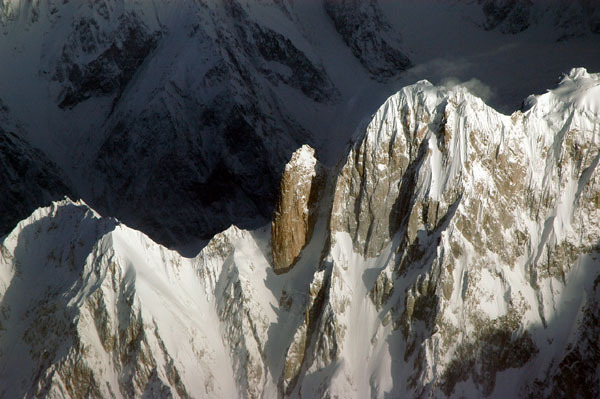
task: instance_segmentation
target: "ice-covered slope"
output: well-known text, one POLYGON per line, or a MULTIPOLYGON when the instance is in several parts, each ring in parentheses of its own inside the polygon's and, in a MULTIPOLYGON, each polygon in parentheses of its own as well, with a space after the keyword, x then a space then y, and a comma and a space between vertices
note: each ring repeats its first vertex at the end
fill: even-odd
MULTIPOLYGON (((61 397, 114 396, 235 397, 334 397, 445 396, 538 397, 574 395, 594 397, 599 394, 600 243, 600 174, 600 75, 574 68, 555 89, 526 100, 528 110, 502 115, 460 86, 449 90, 421 80, 390 97, 365 128, 358 129, 348 155, 328 175, 326 184, 316 186, 318 202, 310 207, 315 227, 291 268, 281 275, 273 271, 269 227, 249 232, 232 226, 214 237, 195 259, 184 258, 113 219, 101 217, 84 204, 66 200, 38 210, 3 240, 0 260, 1 356, 0 381, 19 381, 15 384, 0 384, 6 397, 51 394, 61 397)), ((295 156, 289 169, 313 177, 315 160, 306 146, 295 156), (293 168, 303 153, 308 168, 293 168)))

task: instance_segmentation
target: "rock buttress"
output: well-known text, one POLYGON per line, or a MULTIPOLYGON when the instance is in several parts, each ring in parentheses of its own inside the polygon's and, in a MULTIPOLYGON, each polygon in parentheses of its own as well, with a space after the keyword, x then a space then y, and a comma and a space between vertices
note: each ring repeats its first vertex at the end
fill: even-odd
POLYGON ((314 149, 305 144, 293 154, 284 171, 281 181, 279 196, 272 220, 271 242, 274 272, 283 273, 291 269, 304 247, 310 240, 314 224, 314 206, 320 178, 320 166, 314 154, 314 149))

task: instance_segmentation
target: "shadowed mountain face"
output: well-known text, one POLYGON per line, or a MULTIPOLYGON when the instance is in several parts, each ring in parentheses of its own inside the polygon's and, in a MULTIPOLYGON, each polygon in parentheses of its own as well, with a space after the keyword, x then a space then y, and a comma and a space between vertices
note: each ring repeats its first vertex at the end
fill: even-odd
MULTIPOLYGON (((143 3, 103 1, 84 4, 72 3, 6 1, 0 5, 4 35, 0 42, 24 60, 31 56, 38 65, 30 65, 36 77, 28 90, 42 102, 49 102, 41 116, 56 126, 31 126, 33 140, 70 174, 78 194, 104 214, 116 216, 167 245, 185 244, 200 238, 206 239, 235 222, 243 226, 257 226, 269 219, 275 202, 279 180, 285 161, 300 144, 323 141, 306 129, 296 115, 296 108, 332 108, 341 102, 341 94, 325 68, 317 45, 288 2, 203 1, 178 4, 158 0, 150 7, 143 3), (41 55, 23 54, 35 46, 41 55), (26 49, 19 50, 21 40, 26 49)), ((382 81, 397 75, 410 65, 391 37, 391 29, 374 3, 366 10, 351 2, 342 14, 333 9, 328 13, 343 36, 335 52, 347 45, 353 49, 348 61, 355 57, 368 68, 364 73, 382 81), (366 21, 361 37, 350 37, 345 18, 354 15, 366 21), (365 35, 374 46, 360 44, 365 35)))
POLYGON ((64 175, 53 162, 48 159, 42 152, 33 148, 27 143, 14 134, 0 129, 0 188, 0 216, 0 236, 3 236, 11 231, 19 221, 26 217, 39 207, 48 205, 53 201, 58 200, 67 195, 71 195, 71 191, 66 184, 64 175))
POLYGON ((600 8, 597 2, 590 0, 560 0, 546 1, 524 0, 479 0, 486 21, 481 25, 487 30, 497 30, 509 34, 516 34, 536 25, 549 22, 555 26, 554 33, 556 40, 564 40, 569 38, 600 34, 600 8))
POLYGON ((410 67, 410 61, 397 47, 399 43, 399 36, 385 18, 376 1, 344 0, 324 0, 323 4, 325 11, 332 21, 336 30, 351 50, 354 55, 369 72, 374 79, 383 81, 410 67))
POLYGON ((562 60, 571 40, 580 48, 575 63, 597 59, 589 49, 596 34, 597 7, 591 1, 553 2, 546 7, 537 1, 486 1, 460 2, 450 7, 447 2, 433 0, 426 10, 420 2, 336 0, 291 1, 287 0, 169 1, 138 2, 106 0, 82 3, 47 0, 35 2, 8 0, 0 2, 0 52, 6 55, 0 68, 0 96, 8 107, 6 113, 15 124, 14 132, 43 153, 67 174, 74 196, 82 198, 102 214, 114 216, 172 248, 208 239, 232 224, 250 228, 267 223, 276 202, 279 182, 285 163, 301 144, 310 144, 327 165, 335 164, 355 131, 387 97, 405 85, 426 77, 439 83, 476 78, 470 86, 511 110, 525 95, 548 86, 562 72, 573 66, 562 60), (537 53, 531 51, 530 33, 547 30, 555 33, 542 40, 537 53), (519 62, 531 62, 530 68, 517 68, 519 62), (564 47, 553 48, 559 38, 564 47))

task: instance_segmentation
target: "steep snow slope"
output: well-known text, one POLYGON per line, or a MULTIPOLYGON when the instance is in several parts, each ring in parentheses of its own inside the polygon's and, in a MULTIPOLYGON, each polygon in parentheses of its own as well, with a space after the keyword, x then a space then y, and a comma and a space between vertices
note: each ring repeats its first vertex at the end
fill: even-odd
POLYGON ((287 337, 281 329, 291 331, 303 317, 301 301, 292 305, 292 301, 306 298, 304 283, 310 281, 310 269, 299 267, 281 279, 276 276, 269 261, 268 230, 247 231, 232 227, 216 235, 196 258, 185 258, 153 242, 149 238, 111 218, 102 218, 84 203, 66 199, 39 209, 19 224, 1 243, 0 274, 0 397, 182 397, 276 397, 287 337))
MULTIPOLYGON (((62 201, 38 210, 3 239, 0 261, 1 355, 0 381, 18 381, 11 385, 0 384, 4 397, 50 394, 63 397, 104 396, 244 397, 306 397, 475 396, 498 397, 597 396, 599 383, 600 251, 600 201, 598 165, 600 161, 600 75, 574 68, 555 90, 527 99, 528 110, 503 116, 461 87, 446 89, 421 80, 390 97, 363 130, 359 130, 349 153, 328 176, 312 212, 316 219, 312 236, 289 271, 274 273, 268 227, 249 232, 233 226, 214 237, 195 259, 184 258, 113 219, 102 218, 82 202, 62 201)), ((311 150, 305 147, 298 152, 289 168, 312 177, 315 167, 293 168, 304 154, 303 164, 315 165, 311 150)))
POLYGON ((65 200, 39 210, 22 222, 3 240, 1 265, 2 313, 1 351, 3 360, 0 370, 1 391, 2 397, 109 397, 174 396, 232 397, 236 395, 231 366, 219 335, 217 315, 192 263, 159 246, 140 233, 123 226, 113 219, 102 219, 84 204, 65 200))

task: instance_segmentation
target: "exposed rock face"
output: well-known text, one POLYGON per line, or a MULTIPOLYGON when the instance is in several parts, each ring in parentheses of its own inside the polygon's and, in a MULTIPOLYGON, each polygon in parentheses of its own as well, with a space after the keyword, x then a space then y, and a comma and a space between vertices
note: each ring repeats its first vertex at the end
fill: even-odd
POLYGON ((273 216, 271 241, 274 270, 278 273, 283 273, 291 268, 306 244, 310 241, 315 222, 315 207, 320 184, 320 166, 311 147, 304 145, 293 154, 283 173, 278 201, 273 216))
POLYGON ((215 236, 195 259, 184 258, 110 218, 102 218, 84 204, 65 200, 34 212, 2 240, 0 248, 0 381, 17 381, 0 392, 8 397, 36 396, 65 397, 237 397, 241 398, 302 397, 384 398, 392 396, 421 397, 597 397, 600 380, 600 227, 594 222, 600 219, 600 75, 576 68, 562 79, 558 88, 526 100, 527 109, 503 116, 460 87, 439 89, 424 80, 403 89, 382 106, 331 176, 319 200, 319 214, 311 236, 311 204, 319 167, 309 146, 298 150, 288 165, 275 225, 247 232, 234 226, 215 236), (286 259, 296 264, 285 274, 275 274, 270 257, 276 232, 296 246, 286 259))

